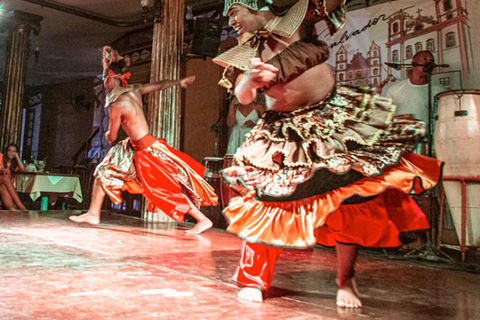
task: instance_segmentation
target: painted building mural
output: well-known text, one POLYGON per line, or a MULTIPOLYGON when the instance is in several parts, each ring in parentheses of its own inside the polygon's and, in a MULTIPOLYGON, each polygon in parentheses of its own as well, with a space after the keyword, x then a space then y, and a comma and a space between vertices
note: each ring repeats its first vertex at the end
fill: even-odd
POLYGON ((471 40, 469 24, 468 0, 402 0, 354 11, 348 12, 348 18, 344 27, 332 38, 323 22, 317 25, 317 31, 320 39, 327 42, 330 46, 330 57, 329 62, 335 71, 337 83, 347 85, 357 85, 374 87, 385 90, 390 82, 407 78, 409 69, 404 68, 395 69, 384 64, 410 64, 415 53, 424 50, 429 50, 434 55, 436 63, 440 65, 447 64, 448 68, 436 67, 431 79, 446 90, 462 88, 462 80, 472 72, 475 64, 471 40))

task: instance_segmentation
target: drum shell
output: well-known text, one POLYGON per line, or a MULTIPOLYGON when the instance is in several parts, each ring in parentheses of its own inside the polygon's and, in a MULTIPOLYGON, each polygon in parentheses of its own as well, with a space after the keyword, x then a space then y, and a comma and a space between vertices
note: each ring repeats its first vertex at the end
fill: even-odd
MULTIPOLYGON (((222 207, 224 208, 229 205, 228 204, 231 198, 238 196, 240 195, 230 187, 223 176, 224 175, 220 175, 220 187, 221 199, 222 207)), ((228 154, 224 156, 223 161, 223 169, 230 167, 234 165, 235 165, 234 159, 234 155, 230 154, 228 154)))
MULTIPOLYGON (((468 177, 476 177, 480 176, 480 94, 480 90, 454 90, 438 94, 435 98, 438 102, 438 116, 435 131, 435 149, 437 158, 445 163, 443 174, 447 176, 468 177)), ((480 246, 480 196, 480 184, 467 184, 467 219, 466 242, 467 246, 480 246)), ((458 237, 461 237, 461 183, 454 181, 445 181, 443 184, 454 222, 458 237)))

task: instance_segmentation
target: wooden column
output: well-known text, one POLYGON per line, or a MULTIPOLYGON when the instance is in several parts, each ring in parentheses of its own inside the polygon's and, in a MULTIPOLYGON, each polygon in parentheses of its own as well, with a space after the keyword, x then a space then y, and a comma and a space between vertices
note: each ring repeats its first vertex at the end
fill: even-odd
POLYGON ((32 29, 37 36, 40 30, 40 22, 43 17, 15 10, 8 40, 7 51, 7 59, 4 76, 4 86, 0 116, 0 146, 3 147, 12 142, 20 146, 20 141, 22 113, 26 80, 26 76, 29 54, 29 36, 32 29))
MULTIPOLYGON (((157 82, 163 80, 176 80, 180 78, 181 60, 183 41, 184 17, 184 1, 174 0, 155 0, 155 3, 162 6, 161 16, 155 19, 153 35, 152 53, 150 82, 157 82)), ((149 94, 147 117, 150 127, 150 131, 154 136, 164 138, 170 145, 179 149, 180 141, 181 109, 181 88, 176 86, 166 90, 149 94)))
MULTIPOLYGON (((156 15, 154 24, 152 50, 150 82, 155 83, 164 80, 176 80, 180 78, 181 58, 183 44, 184 22, 184 0, 154 0, 154 4, 156 15)), ((179 149, 180 143, 181 109, 182 108, 181 95, 181 87, 175 86, 163 91, 150 93, 148 101, 147 118, 150 127, 150 131, 154 136, 163 138, 171 145, 175 148, 179 149)), ((143 207, 143 216, 149 221, 170 221, 172 220, 162 213, 147 213, 145 204, 143 207)))

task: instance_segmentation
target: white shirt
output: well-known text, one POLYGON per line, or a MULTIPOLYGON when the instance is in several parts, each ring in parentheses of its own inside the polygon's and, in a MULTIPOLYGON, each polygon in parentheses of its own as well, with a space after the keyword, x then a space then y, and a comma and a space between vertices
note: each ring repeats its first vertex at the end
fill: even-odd
MULTIPOLYGON (((410 79, 406 79, 395 83, 388 88, 387 97, 391 98, 397 107, 396 114, 412 114, 414 118, 428 123, 428 84, 422 85, 415 85, 410 82, 410 79)), ((432 117, 433 115, 433 99, 437 93, 443 91, 440 86, 432 84, 432 117)))

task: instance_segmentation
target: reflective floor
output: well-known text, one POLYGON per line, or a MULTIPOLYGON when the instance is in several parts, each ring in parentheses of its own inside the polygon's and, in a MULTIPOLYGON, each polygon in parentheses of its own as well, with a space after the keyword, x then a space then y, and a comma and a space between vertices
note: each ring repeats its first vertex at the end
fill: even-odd
POLYGON ((364 252, 360 256, 357 267, 357 278, 364 307, 361 311, 351 312, 336 309, 335 303, 335 252, 331 249, 285 250, 278 263, 272 289, 267 294, 264 303, 241 302, 237 300, 237 288, 228 282, 239 259, 241 240, 221 230, 214 229, 198 236, 188 236, 183 233, 191 224, 149 224, 139 219, 104 214, 102 224, 97 227, 80 226, 70 222, 67 217, 73 212, 63 211, 48 211, 24 213, 0 211, 0 319, 256 319, 415 319, 480 319, 480 275, 446 268, 440 265, 433 267, 413 262, 394 260, 364 252))

